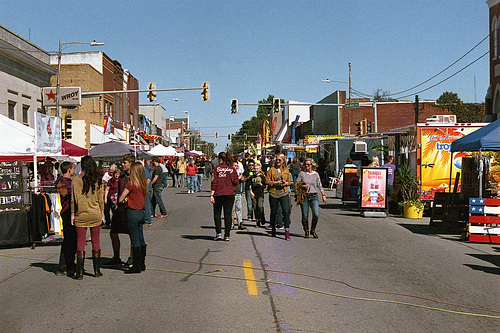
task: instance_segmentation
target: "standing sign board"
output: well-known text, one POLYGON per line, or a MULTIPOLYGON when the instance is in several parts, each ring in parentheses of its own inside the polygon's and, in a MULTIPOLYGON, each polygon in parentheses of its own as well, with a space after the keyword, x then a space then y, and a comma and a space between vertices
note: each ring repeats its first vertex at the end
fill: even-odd
POLYGON ((25 206, 29 204, 29 199, 27 179, 28 175, 28 169, 25 161, 4 161, 0 163, 0 212, 23 210, 25 206))
POLYGON ((342 202, 357 202, 358 187, 359 183, 359 178, 357 174, 357 168, 345 167, 343 171, 342 197, 342 202))
POLYGON ((361 185, 361 208, 368 209, 386 209, 387 202, 387 198, 386 194, 387 192, 387 168, 362 168, 361 185))

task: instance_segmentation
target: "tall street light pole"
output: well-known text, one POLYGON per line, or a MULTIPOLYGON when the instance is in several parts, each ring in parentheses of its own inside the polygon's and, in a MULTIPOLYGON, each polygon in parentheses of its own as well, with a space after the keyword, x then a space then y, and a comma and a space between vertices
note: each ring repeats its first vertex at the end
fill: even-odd
POLYGON ((334 80, 326 79, 322 80, 322 82, 329 83, 336 82, 348 84, 348 106, 349 104, 348 111, 348 133, 351 134, 351 86, 351 64, 349 61, 348 65, 349 69, 349 75, 348 82, 346 81, 334 80))
POLYGON ((58 60, 57 80, 56 91, 56 110, 58 117, 61 117, 61 111, 59 103, 60 93, 60 77, 61 65, 62 51, 62 47, 63 45, 76 44, 86 44, 92 46, 100 46, 104 45, 104 43, 100 43, 95 41, 95 40, 91 42, 68 42, 62 43, 62 39, 59 39, 58 60))

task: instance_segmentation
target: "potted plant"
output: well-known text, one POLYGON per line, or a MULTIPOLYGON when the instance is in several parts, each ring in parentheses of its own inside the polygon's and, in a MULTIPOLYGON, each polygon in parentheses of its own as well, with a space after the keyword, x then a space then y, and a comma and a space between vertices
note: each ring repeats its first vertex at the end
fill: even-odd
POLYGON ((422 218, 425 205, 424 203, 420 201, 419 188, 415 173, 409 164, 406 163, 398 167, 398 171, 395 178, 394 183, 395 190, 400 194, 401 201, 397 204, 403 208, 404 217, 408 218, 422 218))

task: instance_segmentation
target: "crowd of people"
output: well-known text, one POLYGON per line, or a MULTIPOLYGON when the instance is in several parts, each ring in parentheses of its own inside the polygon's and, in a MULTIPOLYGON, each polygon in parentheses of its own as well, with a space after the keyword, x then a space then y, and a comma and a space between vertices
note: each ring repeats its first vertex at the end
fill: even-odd
POLYGON ((102 276, 100 238, 101 228, 108 228, 114 256, 102 266, 117 266, 125 268, 125 273, 139 273, 145 270, 146 244, 143 228, 152 224, 152 218, 166 218, 168 214, 162 198, 162 190, 168 186, 168 176, 172 181, 172 187, 186 187, 189 194, 201 191, 204 178, 210 180, 210 199, 213 206, 213 216, 215 227, 215 240, 229 241, 232 228, 247 229, 243 222, 243 200, 246 204, 247 219, 255 222, 257 228, 268 228, 272 237, 276 237, 276 229, 284 229, 284 238, 290 241, 290 214, 292 207, 291 193, 295 193, 295 200, 302 210, 302 222, 305 237, 309 238, 308 215, 312 210, 312 222, 310 233, 313 237, 318 238, 316 231, 319 211, 319 196, 326 202, 319 175, 315 170, 316 166, 311 158, 299 162, 296 157, 288 164, 283 154, 254 157, 247 153, 239 158, 223 151, 213 158, 199 157, 192 158, 176 157, 163 159, 154 157, 147 161, 136 161, 135 155, 129 154, 122 156, 121 168, 114 164, 103 172, 91 156, 84 156, 76 167, 70 162, 63 162, 60 166, 60 175, 55 183, 61 197, 62 208, 61 212, 64 234, 57 274, 79 279, 83 278, 87 232, 89 228, 92 248, 92 260, 95 278, 102 276), (127 234, 130 239, 130 256, 124 264, 121 260, 120 234, 127 234), (268 195, 270 214, 267 222, 264 207, 266 193, 268 195), (222 220, 224 220, 224 234, 222 234, 222 220))

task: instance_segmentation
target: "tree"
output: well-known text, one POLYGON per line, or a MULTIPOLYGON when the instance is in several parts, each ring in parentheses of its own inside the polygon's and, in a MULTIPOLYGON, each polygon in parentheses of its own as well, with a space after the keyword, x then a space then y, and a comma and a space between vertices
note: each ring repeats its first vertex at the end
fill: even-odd
POLYGON ((380 88, 377 88, 374 94, 373 100, 376 101, 397 101, 397 100, 390 97, 390 92, 388 91, 384 91, 380 88))
POLYGON ((241 127, 236 133, 232 135, 231 140, 231 144, 228 150, 233 154, 237 154, 241 152, 245 149, 244 145, 245 139, 245 133, 247 136, 247 141, 255 142, 256 141, 255 137, 260 133, 262 133, 262 128, 264 121, 268 119, 270 113, 272 108, 272 104, 274 96, 269 95, 267 99, 260 100, 258 103, 261 104, 270 104, 268 105, 258 105, 256 112, 256 116, 251 117, 250 119, 243 122, 241 127))
POLYGON ((437 104, 439 104, 462 103, 462 102, 458 96, 458 94, 456 93, 446 91, 436 100, 437 104))

